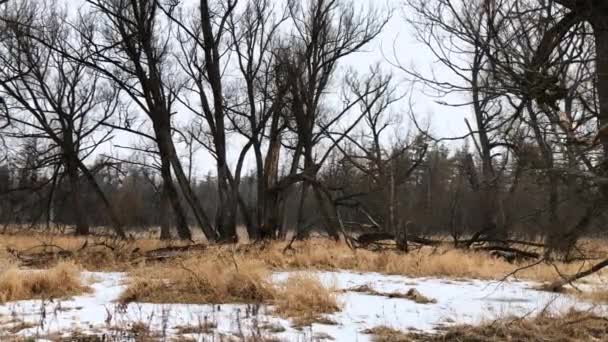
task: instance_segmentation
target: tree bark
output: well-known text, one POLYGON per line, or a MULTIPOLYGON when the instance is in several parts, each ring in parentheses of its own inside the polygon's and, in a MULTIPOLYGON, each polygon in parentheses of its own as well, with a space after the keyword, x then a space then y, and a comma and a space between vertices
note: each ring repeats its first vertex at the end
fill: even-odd
POLYGON ((211 242, 215 242, 217 239, 217 234, 213 229, 210 221, 193 191, 189 182, 183 170, 183 168, 176 153, 173 142, 170 139, 168 143, 171 150, 170 159, 171 164, 175 173, 175 176, 185 198, 192 210, 198 223, 206 237, 211 242))
POLYGON ((261 213, 262 220, 259 234, 267 236, 274 235, 283 230, 281 226, 280 207, 280 197, 278 191, 269 191, 276 186, 278 178, 278 170, 280 150, 281 146, 280 139, 280 134, 278 131, 278 115, 274 115, 271 125, 269 144, 264 165, 263 180, 258 180, 262 188, 265 193, 263 197, 263 202, 258 204, 258 209, 261 213))
POLYGON ((170 209, 171 205, 169 197, 169 190, 166 182, 163 181, 163 187, 161 191, 160 206, 160 240, 167 240, 171 239, 171 222, 170 209))
MULTIPOLYGON (((591 21, 594 29, 595 42, 596 46, 596 69, 598 102, 599 106, 598 122, 599 128, 608 125, 608 10, 603 10, 593 17, 591 21)), ((608 175, 608 135, 604 134, 599 136, 599 140, 603 148, 603 165, 602 170, 603 176, 608 175)), ((604 193, 608 196, 608 189, 604 189, 604 193)))
POLYGON ((70 187, 70 197, 76 228, 75 235, 88 235, 90 232, 90 227, 84 214, 82 198, 81 194, 82 190, 80 187, 80 182, 78 172, 78 163, 74 161, 74 156, 67 155, 66 158, 66 170, 70 187))
POLYGON ((164 110, 159 110, 158 118, 154 120, 154 126, 157 143, 161 157, 162 168, 168 167, 168 170, 160 170, 164 181, 168 183, 169 197, 175 212, 177 228, 181 238, 191 239, 191 232, 186 233, 187 223, 185 214, 181 206, 171 175, 171 165, 177 181, 188 204, 191 208, 197 222, 200 226, 207 239, 211 242, 216 241, 216 234, 193 191, 177 154, 170 132, 171 132, 170 119, 168 113, 164 113, 164 110))
POLYGON ((168 156, 161 151, 161 174, 164 183, 163 190, 165 196, 172 206, 175 217, 178 236, 183 240, 192 240, 191 232, 188 225, 185 213, 180 201, 178 194, 171 177, 171 164, 168 156))

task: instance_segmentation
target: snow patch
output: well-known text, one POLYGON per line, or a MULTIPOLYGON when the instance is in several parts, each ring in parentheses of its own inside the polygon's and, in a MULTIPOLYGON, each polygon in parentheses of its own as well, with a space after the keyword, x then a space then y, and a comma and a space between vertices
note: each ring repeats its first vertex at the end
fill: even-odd
MULTIPOLYGON (((116 335, 119 328, 125 330, 141 325, 150 328, 153 335, 161 338, 175 336, 179 327, 209 326, 211 333, 196 332, 186 335, 199 341, 204 341, 218 335, 275 337, 287 341, 333 340, 340 341, 370 341, 371 337, 361 331, 381 325, 403 330, 412 329, 431 331, 442 325, 466 323, 473 324, 507 315, 530 315, 546 308, 553 312, 565 311, 574 308, 581 310, 595 310, 600 314, 606 314, 607 306, 595 306, 568 295, 551 293, 534 290, 536 283, 515 281, 500 282, 476 280, 457 281, 433 278, 413 278, 372 273, 358 273, 346 271, 331 272, 305 272, 315 275, 325 284, 342 291, 338 296, 343 307, 340 312, 325 316, 336 325, 318 324, 299 330, 292 328, 289 321, 272 315, 272 307, 263 305, 227 304, 212 305, 132 303, 128 305, 121 305, 115 302, 124 289, 125 273, 84 272, 83 279, 95 279, 90 293, 64 300, 43 301, 35 300, 9 302, 0 306, 0 317, 10 317, 36 326, 19 331, 18 335, 42 338, 51 334, 67 335, 74 332, 116 335), (365 285, 380 293, 407 292, 412 287, 425 296, 436 300, 436 303, 419 304, 407 299, 379 296, 347 290, 365 285)), ((280 272, 273 275, 273 281, 278 282, 285 280, 292 272, 280 272)), ((123 331, 121 336, 128 340, 130 336, 123 331)))

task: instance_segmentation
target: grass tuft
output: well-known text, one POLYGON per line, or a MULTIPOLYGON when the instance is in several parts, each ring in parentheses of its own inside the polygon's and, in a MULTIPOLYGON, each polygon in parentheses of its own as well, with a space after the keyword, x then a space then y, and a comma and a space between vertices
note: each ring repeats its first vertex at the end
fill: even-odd
POLYGON ((217 255, 211 260, 203 261, 196 257, 188 258, 177 263, 148 265, 133 270, 127 288, 119 300, 124 303, 134 301, 160 303, 231 303, 235 302, 244 303, 259 303, 273 298, 273 286, 268 280, 269 272, 260 261, 242 258, 234 258, 223 255, 217 255))
POLYGON ((532 318, 504 318, 476 326, 462 325, 448 327, 438 333, 415 333, 403 332, 392 328, 381 326, 370 329, 364 332, 373 335, 373 341, 378 342, 432 342, 455 341, 480 342, 491 341, 503 342, 520 341, 538 342, 555 341, 573 342, 594 341, 604 341, 608 333, 608 319, 585 312, 571 311, 561 315, 544 313, 532 318))
POLYGON ((0 302, 4 302, 18 300, 60 298, 77 295, 87 291, 89 289, 81 284, 80 269, 74 263, 68 262, 62 262, 52 268, 45 270, 20 270, 16 268, 11 268, 0 274, 0 302))
POLYGON ((316 278, 310 275, 302 274, 295 274, 289 276, 285 282, 281 283, 278 287, 274 302, 275 306, 275 313, 281 316, 293 319, 296 326, 305 326, 315 322, 329 323, 324 319, 323 314, 333 313, 340 310, 340 306, 338 302, 336 293, 331 289, 326 287, 316 278))

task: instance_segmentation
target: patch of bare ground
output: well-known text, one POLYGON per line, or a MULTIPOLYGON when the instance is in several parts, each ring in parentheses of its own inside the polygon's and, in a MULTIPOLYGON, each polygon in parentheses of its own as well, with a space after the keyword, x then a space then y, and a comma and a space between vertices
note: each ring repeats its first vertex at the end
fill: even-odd
POLYGON ((375 290, 369 285, 361 285, 344 290, 344 292, 358 292, 367 294, 375 296, 381 296, 391 298, 407 299, 415 302, 419 304, 427 304, 436 303, 436 300, 425 296, 418 291, 414 288, 410 288, 409 290, 404 293, 400 292, 382 292, 375 290))
POLYGON ((300 327, 309 325, 313 323, 332 324, 336 324, 324 317, 324 314, 329 314, 340 310, 340 304, 338 303, 337 296, 334 290, 326 287, 315 277, 305 274, 295 274, 290 276, 282 283, 278 285, 274 301, 275 309, 275 313, 282 317, 291 318, 296 326, 300 327))
POLYGON ((597 316, 587 312, 571 311, 562 315, 553 315, 545 313, 532 318, 504 318, 476 326, 464 325, 448 327, 438 333, 420 333, 405 332, 382 326, 370 329, 364 332, 373 335, 373 341, 378 342, 433 342, 456 341, 478 342, 493 341, 518 341, 543 342, 548 341, 571 342, 606 341, 608 334, 608 318, 597 316))
POLYGON ((20 270, 16 268, 10 268, 0 273, 0 303, 17 300, 37 299, 60 298, 77 295, 88 291, 89 289, 81 283, 80 268, 73 263, 69 262, 62 262, 51 268, 46 270, 20 270))

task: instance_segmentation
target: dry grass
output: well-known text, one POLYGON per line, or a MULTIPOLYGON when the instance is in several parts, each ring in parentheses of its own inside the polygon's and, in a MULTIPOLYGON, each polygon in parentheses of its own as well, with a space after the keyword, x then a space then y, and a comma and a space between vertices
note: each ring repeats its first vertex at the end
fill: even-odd
POLYGON ((174 327, 177 333, 181 335, 193 334, 198 335, 205 334, 209 334, 213 332, 217 327, 217 323, 213 322, 205 320, 205 321, 199 323, 195 325, 190 325, 178 326, 174 327))
POLYGON ((49 267, 63 260, 62 252, 66 251, 75 255, 70 259, 89 270, 112 271, 123 270, 130 265, 135 253, 141 253, 166 246, 183 245, 185 242, 177 241, 167 242, 149 238, 142 238, 131 240, 121 241, 99 236, 81 237, 76 236, 31 232, 26 233, 6 234, 0 235, 0 267, 15 264, 19 261, 11 254, 9 250, 26 251, 30 255, 45 255, 45 257, 38 257, 40 263, 34 266, 40 268, 49 267))
POLYGON ((170 263, 157 264, 139 267, 131 271, 131 277, 127 288, 121 297, 121 302, 128 302, 132 301, 162 303, 200 303, 263 302, 273 298, 273 286, 268 279, 269 272, 262 262, 247 258, 230 256, 223 254, 218 254, 212 257, 208 255, 204 260, 198 256, 188 258, 170 263))
POLYGON ((504 318, 476 326, 464 325, 448 327, 439 333, 410 333, 383 326, 375 327, 364 332, 373 336, 373 342, 434 342, 457 341, 475 342, 496 341, 517 341, 544 342, 549 341, 566 342, 607 341, 608 331, 608 319, 583 312, 571 311, 562 315, 551 315, 544 313, 532 318, 504 318))
POLYGON ((12 267, 0 274, 0 302, 19 300, 47 298, 59 298, 76 295, 87 291, 88 287, 81 285, 80 269, 74 263, 63 262, 50 269, 37 271, 21 270, 12 267))
POLYGON ((604 289, 599 289, 590 291, 581 292, 583 293, 577 291, 575 292, 574 293, 581 298, 587 301, 589 301, 598 304, 608 304, 608 290, 604 289))
MULTIPOLYGON (((250 249, 246 252, 253 257, 263 261, 272 267, 280 269, 314 269, 329 270, 342 269, 417 277, 438 277, 488 279, 501 279, 515 270, 528 265, 528 263, 512 263, 492 257, 485 253, 454 249, 450 247, 426 248, 406 254, 389 251, 350 250, 345 244, 321 239, 299 242, 295 247, 295 251, 283 254, 285 243, 274 243, 267 246, 263 249, 250 249)), ((521 270, 516 276, 524 279, 540 281, 552 281, 560 277, 552 265, 542 263, 535 266, 521 270)), ((562 274, 573 274, 581 270, 582 262, 568 263, 555 263, 562 274)))
POLYGON ((446 332, 434 335, 412 334, 412 341, 428 342, 451 341, 468 341, 472 342, 493 341, 528 341, 533 342, 556 341, 581 341, 606 341, 608 334, 608 319, 583 312, 571 311, 562 315, 551 315, 546 313, 530 319, 512 318, 507 318, 476 326, 458 326, 447 328, 446 332))
POLYGON ((365 330, 362 332, 373 336, 373 342, 412 342, 413 340, 408 333, 403 332, 399 330, 384 326, 380 326, 365 330))
MULTIPOLYGON (((314 239, 294 244, 294 250, 283 253, 286 242, 276 242, 259 245, 212 246, 205 250, 187 253, 185 257, 193 256, 205 260, 213 260, 217 254, 234 253, 237 258, 255 260, 274 270, 314 269, 321 270, 345 269, 366 272, 375 272, 416 277, 437 277, 491 279, 500 279, 518 268, 525 266, 529 263, 510 263, 490 256, 486 253, 458 250, 445 246, 436 249, 426 248, 406 254, 389 251, 350 250, 345 244, 323 239, 314 239)), ((145 238, 124 242, 114 242, 99 238, 89 238, 85 249, 81 249, 87 240, 79 237, 45 234, 15 234, 0 236, 0 266, 14 264, 17 260, 6 251, 6 247, 21 251, 34 248, 31 252, 46 250, 68 250, 75 253, 76 262, 89 270, 129 270, 133 265, 133 255, 169 245, 182 245, 182 242, 163 242, 153 239, 145 238)), ((553 281, 561 277, 552 265, 542 263, 533 267, 527 268, 517 273, 520 278, 539 281, 553 281)), ((587 249, 591 249, 596 256, 608 255, 608 245, 606 241, 594 240, 584 240, 581 244, 587 249)), ((574 262, 569 264, 559 263, 555 264, 562 274, 573 274, 590 263, 574 262)))
POLYGON ((204 261, 198 256, 192 256, 173 263, 154 264, 131 269, 129 283, 119 300, 124 303, 132 302, 173 303, 260 303, 273 304, 277 314, 287 318, 292 318, 297 326, 306 325, 323 320, 322 314, 340 310, 334 290, 323 286, 319 280, 309 275, 299 274, 290 276, 286 281, 279 284, 273 284, 270 279, 271 271, 263 262, 242 256, 236 256, 229 253, 218 253, 204 261))
POLYGON ((281 316, 293 319, 296 326, 302 326, 309 325, 314 322, 331 323, 324 319, 323 314, 333 313, 340 310, 340 306, 337 300, 337 296, 334 290, 326 287, 316 278, 310 275, 304 274, 295 274, 289 276, 287 280, 278 286, 274 302, 275 308, 275 313, 281 316))

